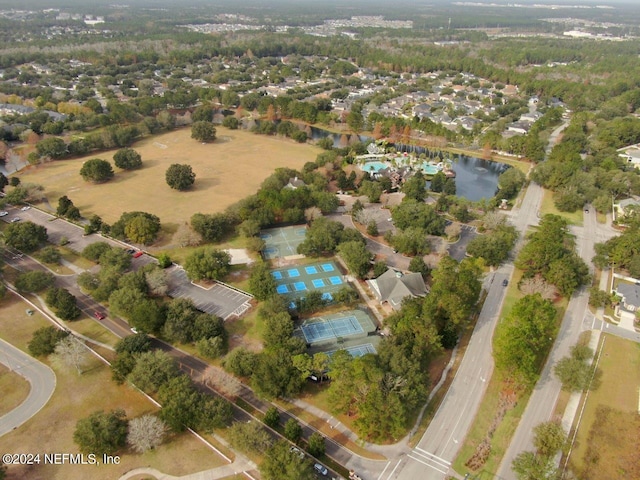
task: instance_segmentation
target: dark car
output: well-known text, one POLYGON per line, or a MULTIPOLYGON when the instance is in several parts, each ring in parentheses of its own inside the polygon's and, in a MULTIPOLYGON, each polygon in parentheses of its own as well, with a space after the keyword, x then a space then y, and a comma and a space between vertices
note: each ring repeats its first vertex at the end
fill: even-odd
POLYGON ((504 287, 508 286, 508 280, 506 279, 505 278, 502 282, 502 284, 504 287))

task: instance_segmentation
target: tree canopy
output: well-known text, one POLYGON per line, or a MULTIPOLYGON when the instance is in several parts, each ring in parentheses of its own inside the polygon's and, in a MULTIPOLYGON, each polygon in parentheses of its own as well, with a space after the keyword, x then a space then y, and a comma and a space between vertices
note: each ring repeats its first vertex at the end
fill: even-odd
POLYGON ((206 143, 213 142, 216 138, 216 129, 213 123, 209 121, 197 121, 192 124, 191 131, 191 138, 201 142, 206 143))
POLYGON ((37 249, 40 245, 48 240, 47 231, 45 227, 36 224, 30 221, 11 223, 4 229, 4 242, 11 247, 26 253, 30 253, 37 249))
POLYGON ((194 184, 196 176, 190 165, 184 164, 172 164, 167 170, 165 176, 167 184, 173 189, 181 191, 187 190, 194 184))
POLYGON ((80 170, 80 174, 84 180, 94 183, 103 183, 113 178, 114 174, 112 166, 109 161, 97 158, 86 160, 80 170))
POLYGON ((125 170, 131 170, 140 168, 142 165, 142 159, 140 154, 131 148, 124 148, 119 150, 115 153, 113 157, 115 165, 119 168, 125 170))
POLYGON ((230 272, 230 262, 231 258, 228 253, 211 247, 204 247, 193 251, 186 259, 184 265, 185 270, 190 279, 197 281, 205 279, 210 280, 218 280, 223 278, 230 272))

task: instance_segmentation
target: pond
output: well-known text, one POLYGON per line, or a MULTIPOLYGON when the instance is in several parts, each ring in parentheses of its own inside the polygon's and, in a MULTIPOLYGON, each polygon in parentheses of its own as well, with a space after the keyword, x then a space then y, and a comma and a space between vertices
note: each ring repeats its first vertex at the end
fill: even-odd
MULTIPOLYGON (((498 176, 511 166, 505 164, 462 155, 455 155, 450 158, 452 169, 456 174, 457 195, 473 201, 494 197, 498 189, 498 176)), ((355 141, 367 142, 373 138, 362 135, 333 133, 316 127, 311 127, 311 138, 315 140, 327 137, 332 137, 335 148, 342 148, 355 141)), ((410 152, 417 155, 424 153, 428 156, 433 158, 433 162, 439 162, 442 158, 442 152, 430 152, 428 148, 397 143, 393 145, 398 152, 410 152)))

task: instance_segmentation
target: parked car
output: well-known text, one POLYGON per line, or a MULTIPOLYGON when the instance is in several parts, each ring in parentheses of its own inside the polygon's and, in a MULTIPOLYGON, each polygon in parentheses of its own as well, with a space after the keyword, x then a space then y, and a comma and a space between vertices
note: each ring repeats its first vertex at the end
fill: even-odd
POLYGON ((328 474, 328 470, 326 467, 319 463, 315 463, 314 465, 314 469, 317 473, 322 475, 325 476, 328 474))
POLYGON ((94 311, 94 317, 99 320, 102 320, 106 318, 106 317, 102 312, 98 311, 94 311))
POLYGON ((127 249, 126 252, 127 253, 131 255, 132 255, 137 251, 134 249, 127 249))
POLYGON ((143 255, 143 252, 142 251, 138 251, 133 254, 133 258, 137 258, 143 255))
POLYGON ((9 214, 7 211, 0 211, 0 217, 3 217, 9 214))
POLYGON ((509 280, 505 279, 502 282, 502 286, 506 287, 507 285, 508 287, 508 281, 509 280))
POLYGON ((30 209, 32 207, 28 206, 23 206, 21 209, 21 211, 26 211, 30 209))
POLYGON ((136 328, 135 327, 131 327, 131 331, 135 334, 139 333, 138 332, 136 328))
POLYGON ((11 219, 10 223, 15 223, 20 221, 21 220, 20 217, 15 217, 11 219))
POLYGON ((296 455, 301 459, 304 459, 304 454, 301 450, 294 446, 293 445, 290 449, 290 452, 296 455))

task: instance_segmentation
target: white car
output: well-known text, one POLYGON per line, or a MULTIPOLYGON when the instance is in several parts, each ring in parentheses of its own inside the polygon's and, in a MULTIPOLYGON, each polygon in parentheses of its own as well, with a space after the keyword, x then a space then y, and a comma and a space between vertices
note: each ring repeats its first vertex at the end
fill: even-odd
POLYGON ((21 211, 26 211, 30 209, 32 207, 28 206, 23 206, 21 209, 21 211))
POLYGON ((131 331, 135 334, 139 333, 138 332, 136 328, 135 327, 131 327, 131 331))
POLYGON ((9 213, 6 211, 0 211, 0 217, 3 217, 8 215, 9 213))
POLYGON ((11 219, 10 223, 15 223, 20 221, 21 219, 19 217, 15 217, 11 219))
POLYGON ((315 463, 313 468, 317 473, 322 475, 325 476, 328 474, 328 470, 326 467, 319 463, 315 463))

